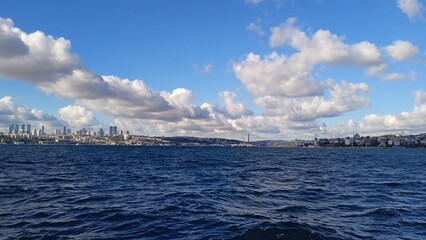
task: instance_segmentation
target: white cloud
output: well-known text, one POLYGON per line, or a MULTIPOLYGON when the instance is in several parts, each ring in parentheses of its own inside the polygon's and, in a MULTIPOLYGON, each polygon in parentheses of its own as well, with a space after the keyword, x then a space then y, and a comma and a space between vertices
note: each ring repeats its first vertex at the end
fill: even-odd
POLYGON ((344 82, 336 83, 330 79, 327 84, 330 94, 330 99, 321 96, 298 98, 288 98, 268 96, 257 98, 256 103, 264 108, 264 115, 269 116, 281 116, 289 120, 299 122, 315 120, 319 118, 324 118, 337 116, 347 112, 355 110, 369 105, 369 100, 366 94, 369 90, 368 84, 362 83, 352 83, 344 82))
POLYGON ((420 18, 422 17, 423 5, 420 1, 416 0, 397 0, 397 4, 398 8, 400 8, 403 13, 407 15, 410 19, 420 18))
POLYGON ((202 66, 201 67, 196 64, 194 64, 194 66, 197 71, 197 72, 206 74, 211 72, 213 68, 213 64, 209 63, 210 64, 204 64, 206 65, 202 66))
MULTIPOLYGON (((141 80, 131 80, 110 76, 100 76, 87 69, 77 56, 70 51, 71 43, 63 38, 56 39, 39 31, 28 34, 13 26, 12 19, 0 19, 0 28, 5 37, 0 37, 0 76, 2 77, 27 81, 33 84, 43 91, 61 97, 75 99, 77 104, 85 106, 93 110, 116 116, 169 120, 174 120, 182 118, 203 118, 208 117, 208 113, 186 101, 178 101, 190 93, 176 89, 172 94, 152 90, 141 80), (12 51, 8 49, 14 47, 12 51)), ((203 71, 210 71, 213 65, 209 64, 203 67, 203 71)))
POLYGON ((417 47, 410 42, 408 41, 396 40, 398 41, 394 41, 392 45, 386 46, 385 49, 388 55, 393 59, 399 61, 408 60, 413 58, 419 51, 417 47))
POLYGON ((329 132, 333 132, 341 136, 348 136, 355 132, 368 135, 377 136, 385 134, 398 134, 405 135, 422 133, 426 131, 426 92, 422 91, 414 91, 415 104, 412 111, 400 112, 401 113, 383 115, 371 114, 366 115, 361 121, 357 122, 351 119, 347 124, 342 124, 329 128, 329 132))
POLYGON ((61 108, 59 111, 60 118, 65 122, 67 123, 67 125, 73 128, 87 128, 92 129, 100 126, 100 122, 96 119, 93 113, 82 106, 72 105, 68 105, 68 106, 61 108))
POLYGON ((0 57, 3 58, 13 58, 28 54, 28 48, 26 44, 18 37, 14 31, 13 27, 13 23, 11 19, 1 19, 0 17, 0 25, 5 26, 0 28, 0 57))
POLYGON ((312 78, 312 71, 315 66, 323 64, 334 65, 341 65, 359 67, 375 66, 382 63, 380 51, 374 44, 364 41, 350 45, 343 42, 342 38, 337 36, 326 30, 318 30, 310 37, 304 32, 294 26, 296 19, 290 18, 286 22, 281 24, 277 27, 272 28, 272 34, 270 38, 270 46, 277 47, 287 44, 294 48, 297 52, 289 56, 279 54, 274 52, 262 58, 258 55, 251 53, 247 55, 246 59, 239 63, 233 64, 233 69, 236 75, 251 93, 255 96, 299 97, 318 96, 323 95, 323 87, 321 83, 312 78))
POLYGON ((6 97, 0 98, 0 125, 7 126, 12 123, 33 124, 39 125, 44 124, 47 126, 59 126, 63 124, 54 116, 50 114, 44 113, 38 109, 31 109, 21 105, 17 104, 13 101, 12 97, 8 96, 4 96, 6 97))
POLYGON ((281 46, 285 44, 292 44, 292 46, 296 46, 298 42, 303 42, 307 43, 309 40, 305 33, 301 31, 296 27, 293 25, 297 22, 296 18, 289 18, 285 23, 281 23, 279 26, 271 28, 272 34, 269 41, 271 47, 276 47, 281 46))
POLYGON ((232 92, 226 91, 219 93, 219 96, 223 99, 224 103, 224 111, 227 115, 229 117, 233 119, 239 118, 243 116, 247 116, 255 114, 252 111, 248 110, 244 104, 240 103, 235 103, 234 100, 235 96, 236 98, 236 94, 232 92))
POLYGON ((264 31, 263 31, 261 26, 258 23, 252 22, 248 25, 247 25, 246 29, 250 32, 254 33, 260 36, 264 35, 264 31))
POLYGON ((360 66, 367 66, 377 64, 381 62, 381 57, 379 49, 373 44, 367 41, 356 43, 352 45, 345 44, 342 37, 333 34, 327 30, 318 30, 310 37, 306 35, 306 33, 294 26, 296 22, 296 18, 289 18, 286 22, 281 24, 277 27, 271 29, 272 33, 270 40, 271 47, 278 47, 287 44, 300 51, 291 57, 297 59, 300 64, 311 65, 322 63, 341 65, 360 66))
POLYGON ((304 64, 293 58, 289 58, 275 52, 262 58, 260 56, 253 53, 249 53, 244 61, 233 64, 233 69, 235 74, 242 82, 249 91, 249 92, 255 96, 265 96, 269 95, 273 96, 292 97, 300 97, 321 95, 323 91, 321 84, 310 77, 310 73, 312 66, 309 64, 304 64))
MULTIPOLYGON (((377 76, 381 79, 385 81, 390 81, 403 80, 407 78, 404 74, 398 73, 390 73, 389 74, 387 65, 383 63, 384 64, 377 65, 367 68, 366 73, 367 75, 372 76, 377 76)), ((410 80, 414 80, 416 79, 412 77, 414 76, 410 76, 409 78, 410 80)))
POLYGON ((55 39, 51 36, 47 36, 43 33, 39 31, 29 34, 23 32, 19 29, 14 27, 12 20, 0 18, 0 36, 2 36, 0 39, 0 76, 8 78, 23 80, 28 81, 36 85, 45 82, 49 82, 62 76, 70 74, 75 68, 81 68, 81 63, 78 57, 69 52, 71 45, 69 41, 62 38, 55 39))

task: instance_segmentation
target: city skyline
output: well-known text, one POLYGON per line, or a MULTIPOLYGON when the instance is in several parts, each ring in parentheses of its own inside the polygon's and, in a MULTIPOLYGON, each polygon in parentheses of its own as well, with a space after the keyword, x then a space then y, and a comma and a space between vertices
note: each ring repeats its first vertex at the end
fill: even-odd
POLYGON ((228 1, 143 1, 99 2, 12 1, 6 0, 0 10, 0 132, 7 132, 12 123, 24 122, 39 130, 43 124, 50 133, 56 129, 101 129, 117 132, 117 127, 139 135, 218 137, 239 139, 248 133, 254 140, 271 139, 312 139, 316 137, 346 137, 355 132, 365 135, 398 134, 405 135, 426 132, 426 37, 425 0, 333 1, 242 0, 228 1))

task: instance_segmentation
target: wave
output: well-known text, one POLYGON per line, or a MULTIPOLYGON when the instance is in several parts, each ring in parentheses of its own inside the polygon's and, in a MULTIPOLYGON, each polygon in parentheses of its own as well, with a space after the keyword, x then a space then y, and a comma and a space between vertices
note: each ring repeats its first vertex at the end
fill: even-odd
MULTIPOLYGON (((232 240, 276 240, 274 239, 297 240, 304 239, 308 240, 312 240, 341 239, 336 237, 330 236, 325 236, 325 234, 319 231, 325 231, 324 229, 320 230, 317 230, 310 226, 306 224, 301 224, 293 222, 284 222, 277 224, 266 224, 264 223, 243 233, 242 235, 232 238, 232 240)), ((327 229, 326 231, 330 232, 334 232, 336 231, 327 229)))

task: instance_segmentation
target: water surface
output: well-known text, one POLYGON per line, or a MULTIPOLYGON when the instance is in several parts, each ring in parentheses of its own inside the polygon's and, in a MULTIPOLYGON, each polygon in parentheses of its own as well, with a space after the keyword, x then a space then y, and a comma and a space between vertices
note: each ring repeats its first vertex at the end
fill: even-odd
POLYGON ((108 238, 181 239, 395 239, 426 239, 426 149, 296 149, 272 148, 136 147, 86 146, 22 146, 0 145, 0 238, 64 238, 103 239, 108 238))

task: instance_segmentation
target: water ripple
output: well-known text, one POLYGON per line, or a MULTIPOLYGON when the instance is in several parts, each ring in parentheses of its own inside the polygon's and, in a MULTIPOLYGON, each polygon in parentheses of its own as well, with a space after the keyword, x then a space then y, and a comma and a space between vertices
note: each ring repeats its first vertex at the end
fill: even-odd
POLYGON ((169 147, 165 148, 90 146, 18 146, 2 145, 0 157, 0 239, 181 239, 426 239, 426 233, 426 159, 422 149, 401 149, 397 151, 376 149, 300 149, 169 147))

